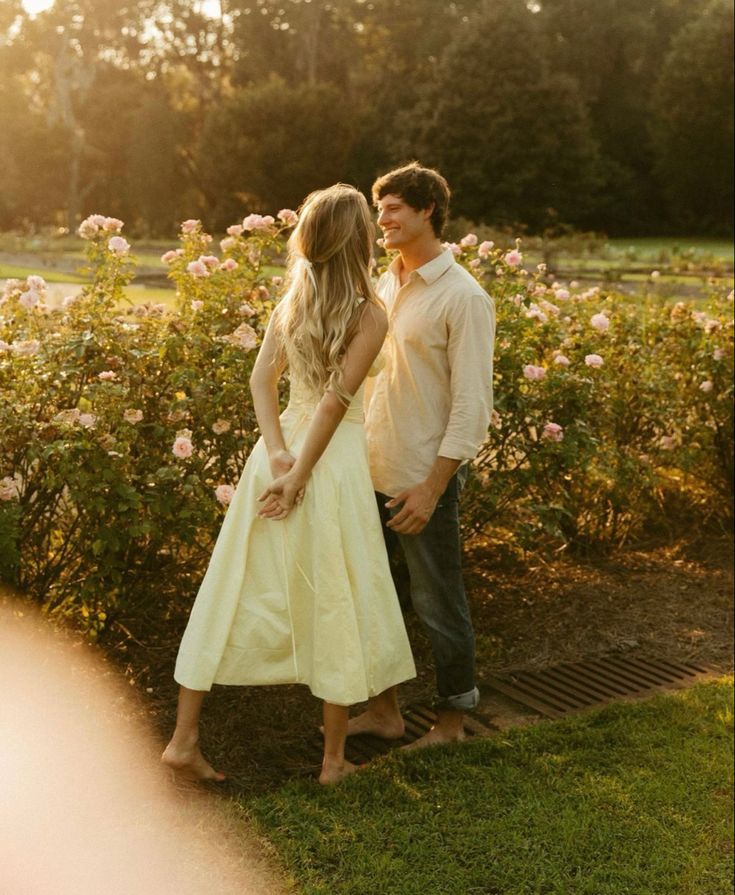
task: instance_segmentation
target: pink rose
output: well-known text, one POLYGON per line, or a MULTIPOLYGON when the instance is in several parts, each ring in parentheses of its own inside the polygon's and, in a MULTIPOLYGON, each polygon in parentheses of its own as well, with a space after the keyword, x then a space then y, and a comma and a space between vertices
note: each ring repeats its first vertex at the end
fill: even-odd
POLYGON ((233 258, 229 258, 220 264, 220 269, 227 271, 232 271, 238 268, 238 264, 233 258))
POLYGON ((658 443, 660 447, 664 450, 669 451, 673 450, 676 446, 676 437, 668 435, 665 435, 660 438, 658 443))
POLYGON ((81 426, 85 428, 93 428, 96 422, 96 415, 91 413, 80 413, 78 421, 81 426))
POLYGON ((121 236, 114 236, 109 239, 108 244, 108 249, 118 255, 124 255, 129 251, 130 247, 129 243, 121 236))
POLYGON ((556 442, 562 441, 564 437, 564 431, 562 426, 553 422, 549 422, 543 427, 542 438, 556 442))
POLYGON ((298 222, 298 216, 296 212, 290 209, 283 209, 277 213, 278 219, 282 221, 287 227, 294 227, 298 222))
POLYGON ((586 365, 594 368, 598 368, 602 366, 604 362, 602 357, 597 354, 589 354, 585 356, 584 361, 586 365))
POLYGON ((526 318, 538 320, 541 324, 548 322, 548 317, 536 304, 532 303, 527 310, 525 314, 526 318))
POLYGON ((236 225, 232 225, 228 227, 226 231, 229 236, 234 237, 238 237, 242 235, 243 231, 243 226, 238 224, 236 225))
POLYGON ((277 287, 281 286, 283 282, 283 278, 280 276, 273 276, 271 279, 271 283, 276 287, 277 287))
POLYGON ((185 436, 180 436, 175 439, 172 447, 172 451, 177 458, 182 459, 187 459, 193 454, 193 446, 189 437, 185 436))
POLYGON ((90 217, 82 221, 77 231, 78 235, 83 239, 88 240, 92 239, 99 233, 99 227, 90 220, 90 217))
POLYGON ((223 419, 218 419, 212 426, 212 431, 216 434, 223 434, 229 431, 232 425, 227 421, 223 419))
POLYGON ((38 353, 40 349, 40 341, 33 339, 16 342, 11 345, 11 350, 18 356, 32 356, 38 353))
POLYGON ((716 348, 713 352, 712 356, 715 361, 721 361, 725 356, 725 350, 721 348, 716 348))
POLYGON ((122 220, 112 217, 107 217, 101 225, 104 230, 108 232, 119 232, 123 228, 124 224, 122 220))
POLYGON ((458 256, 462 254, 462 248, 456 243, 444 243, 443 246, 446 249, 450 249, 454 256, 458 256))
POLYGON ((211 269, 215 268, 220 264, 219 260, 216 256, 210 255, 204 255, 197 259, 211 269))
POLYGON ((98 374, 98 379, 105 381, 112 381, 117 379, 117 372, 110 370, 106 371, 103 371, 98 374))
POLYGON ((201 310, 204 306, 204 302, 200 300, 193 300, 190 304, 191 308, 194 312, 201 310))
POLYGON ((219 502, 225 506, 229 505, 233 498, 235 492, 233 486, 226 484, 220 484, 215 490, 216 497, 219 502))
POLYGON ((190 234, 194 232, 201 226, 201 222, 197 219, 189 219, 182 222, 181 229, 182 233, 186 234, 190 234))
POLYGON ((565 367, 570 365, 570 361, 568 357, 561 353, 556 353, 553 359, 553 363, 560 366, 565 366, 565 367))
POLYGON ((170 264, 183 254, 182 253, 181 250, 169 250, 161 256, 161 261, 166 264, 170 264))
POLYGON ((243 220, 242 225, 244 230, 252 231, 257 230, 267 230, 274 222, 274 218, 271 216, 262 216, 258 214, 250 214, 243 220))
POLYGON ((481 264, 481 259, 479 258, 474 258, 476 259, 472 259, 469 263, 469 267, 472 269, 478 269, 481 264))
POLYGON ((226 252, 231 249, 237 245, 237 240, 233 237, 226 237, 220 241, 220 248, 222 252, 226 252))
POLYGON ((32 289, 21 294, 19 301, 22 306, 28 310, 32 310, 36 306, 37 306, 40 300, 39 294, 32 289))
POLYGON ((599 313, 592 316, 589 323, 596 329, 601 332, 607 331, 610 325, 609 318, 603 313, 599 313))
POLYGON ((123 414, 123 418, 126 422, 131 424, 135 424, 139 422, 143 419, 143 414, 142 410, 138 409, 126 409, 123 414))
POLYGON ((555 290, 554 294, 556 299, 560 301, 568 300, 570 297, 570 292, 566 289, 560 288, 555 290))
POLYGON ((494 241, 483 241, 478 248, 478 256, 481 258, 486 259, 489 255, 494 245, 494 241))
POLYGON ((207 267, 200 258, 187 264, 187 272, 196 277, 205 277, 209 276, 209 271, 207 267))
POLYGON ((239 314, 248 318, 255 316, 256 312, 249 303, 245 302, 237 309, 239 314))
POLYGON ((7 476, 0 480, 0 500, 7 501, 19 498, 19 491, 17 483, 13 477, 7 476))
POLYGON ((247 323, 242 323, 235 331, 228 335, 219 338, 220 340, 245 350, 248 351, 254 349, 257 345, 257 334, 253 328, 247 323))
POLYGON ((707 393, 711 392, 714 386, 713 382, 709 380, 706 380, 700 383, 699 388, 702 392, 707 393))
POLYGON ((546 374, 546 369, 543 367, 530 364, 523 366, 523 375, 530 380, 540 380, 544 378, 546 374))
POLYGON ((473 233, 469 233, 460 240, 460 245, 464 247, 470 247, 474 246, 478 244, 478 237, 473 233))
POLYGON ((36 275, 32 275, 27 278, 26 283, 28 289, 37 292, 43 292, 46 288, 47 284, 43 277, 36 275))
POLYGON ((520 265, 522 261, 522 255, 517 249, 513 249, 506 253, 503 258, 504 262, 509 266, 514 267, 520 265))

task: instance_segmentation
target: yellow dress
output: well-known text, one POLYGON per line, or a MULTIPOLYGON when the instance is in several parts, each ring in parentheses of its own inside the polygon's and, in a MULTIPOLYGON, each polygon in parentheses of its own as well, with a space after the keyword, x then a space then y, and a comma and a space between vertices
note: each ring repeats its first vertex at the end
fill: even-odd
MULTIPOLYGON (((369 470, 363 419, 363 390, 361 386, 307 483, 303 501, 282 522, 258 518, 258 497, 273 478, 262 438, 253 448, 225 518, 181 643, 174 676, 179 684, 195 690, 210 690, 212 683, 234 685, 306 684, 314 695, 336 705, 352 705, 416 675, 416 671, 389 566, 369 470)), ((280 418, 288 450, 297 456, 317 403, 293 381, 289 405, 280 418)))

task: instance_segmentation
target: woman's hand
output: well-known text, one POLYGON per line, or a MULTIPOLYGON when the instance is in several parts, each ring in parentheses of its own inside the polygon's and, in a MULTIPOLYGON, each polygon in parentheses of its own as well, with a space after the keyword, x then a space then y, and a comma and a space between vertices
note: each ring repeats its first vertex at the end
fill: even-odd
MULTIPOLYGON (((296 462, 296 458, 288 451, 284 449, 280 449, 268 453, 270 469, 272 475, 275 481, 289 472, 296 462)), ((303 498, 304 492, 303 486, 297 496, 296 503, 300 503, 303 498)))
POLYGON ((305 484, 303 480, 294 476, 292 472, 287 473, 275 479, 263 492, 257 499, 263 504, 258 513, 259 517, 274 520, 281 520, 286 518, 296 504, 300 502, 304 492, 305 484))

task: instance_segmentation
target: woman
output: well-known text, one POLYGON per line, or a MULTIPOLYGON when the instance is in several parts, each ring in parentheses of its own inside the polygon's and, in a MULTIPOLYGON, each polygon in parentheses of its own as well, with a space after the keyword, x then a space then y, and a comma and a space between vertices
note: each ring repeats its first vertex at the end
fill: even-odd
POLYGON ((273 313, 249 382, 261 436, 249 458, 221 530, 180 647, 175 673, 180 689, 176 730, 162 757, 167 765, 200 779, 224 780, 203 757, 198 746, 198 722, 204 696, 213 684, 305 683, 323 701, 324 753, 320 783, 334 783, 356 768, 343 758, 349 708, 416 674, 389 567, 368 466, 362 411, 364 381, 379 354, 387 329, 387 317, 369 279, 373 227, 368 203, 356 189, 340 184, 311 194, 302 206, 299 222, 290 239, 286 296, 273 313), (291 397, 286 411, 278 417, 278 379, 288 368, 291 397))

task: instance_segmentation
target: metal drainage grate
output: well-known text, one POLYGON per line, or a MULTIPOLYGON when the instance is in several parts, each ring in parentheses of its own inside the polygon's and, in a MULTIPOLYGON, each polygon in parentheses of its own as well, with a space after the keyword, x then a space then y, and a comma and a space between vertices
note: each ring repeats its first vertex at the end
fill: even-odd
POLYGON ((713 669, 701 664, 683 663, 660 659, 608 656, 577 663, 567 663, 536 671, 518 671, 499 676, 484 678, 487 684, 501 694, 547 717, 557 718, 569 713, 612 702, 621 698, 661 690, 688 686, 696 681, 713 673, 713 669))

